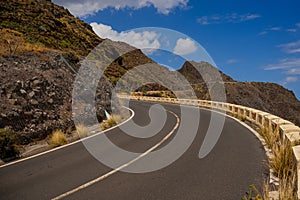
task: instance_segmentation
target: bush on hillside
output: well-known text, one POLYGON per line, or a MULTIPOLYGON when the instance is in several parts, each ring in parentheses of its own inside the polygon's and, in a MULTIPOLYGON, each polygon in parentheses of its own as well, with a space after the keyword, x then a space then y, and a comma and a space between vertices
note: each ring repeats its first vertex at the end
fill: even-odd
POLYGON ((19 156, 19 152, 16 143, 17 145, 17 140, 15 135, 12 131, 5 129, 0 129, 0 158, 4 160, 9 159, 13 159, 18 157, 19 156))

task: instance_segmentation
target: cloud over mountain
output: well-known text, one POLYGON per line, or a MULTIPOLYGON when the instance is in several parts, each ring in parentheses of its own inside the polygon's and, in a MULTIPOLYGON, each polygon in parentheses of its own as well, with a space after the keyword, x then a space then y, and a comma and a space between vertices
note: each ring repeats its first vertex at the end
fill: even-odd
POLYGON ((75 0, 77 1, 71 0, 53 0, 54 3, 61 5, 69 9, 71 13, 77 16, 83 16, 90 15, 108 8, 113 8, 117 10, 126 8, 139 9, 144 7, 148 7, 153 6, 158 12, 159 13, 168 15, 172 10, 173 9, 177 7, 186 7, 189 0, 163 0, 165 1, 159 0, 104 0, 100 1, 96 0, 75 0))

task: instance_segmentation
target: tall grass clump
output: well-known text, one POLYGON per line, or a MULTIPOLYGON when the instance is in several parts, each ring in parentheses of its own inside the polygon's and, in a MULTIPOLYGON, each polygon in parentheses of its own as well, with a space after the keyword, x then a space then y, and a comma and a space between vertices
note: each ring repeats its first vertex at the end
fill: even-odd
POLYGON ((279 184, 279 199, 290 200, 292 200, 297 199, 296 186, 297 183, 296 174, 294 170, 292 173, 287 176, 282 177, 279 184))
POLYGON ((272 158, 270 160, 270 167, 274 174, 275 175, 280 179, 284 179, 282 178, 287 177, 293 172, 294 168, 293 161, 294 158, 293 157, 292 145, 286 141, 281 141, 274 145, 273 146, 272 150, 273 154, 272 158))
POLYGON ((274 145, 278 143, 280 139, 280 137, 278 133, 274 133, 265 128, 261 128, 259 132, 260 134, 263 138, 266 144, 267 148, 272 150, 274 145))
POLYGON ((68 141, 66 137, 66 136, 63 131, 59 130, 55 130, 57 131, 54 131, 50 137, 50 141, 49 139, 50 144, 52 147, 56 147, 64 145, 68 143, 68 141))
MULTIPOLYGON (((261 128, 259 132, 263 138, 267 147, 271 150, 272 154, 271 158, 269 158, 269 166, 272 172, 275 176, 279 178, 279 188, 277 189, 278 193, 279 199, 290 200, 297 199, 296 188, 297 183, 295 172, 296 174, 296 167, 294 163, 294 157, 292 147, 300 143, 299 142, 291 143, 286 139, 280 137, 279 133, 275 133, 265 128, 261 128)), ((270 186, 271 187, 268 183, 264 183, 264 188, 265 188, 263 192, 262 199, 269 199, 270 186)))
POLYGON ((89 132, 88 128, 84 125, 82 124, 80 124, 76 126, 76 131, 79 137, 82 138, 87 137, 89 132))
POLYGON ((272 151, 273 155, 273 156, 270 160, 270 168, 274 174, 275 175, 279 178, 279 190, 278 188, 280 200, 281 199, 290 200, 297 199, 296 188, 297 181, 296 178, 296 166, 294 163, 294 159, 292 147, 298 144, 300 142, 292 143, 292 144, 286 140, 281 139, 281 140, 273 145, 272 151))
POLYGON ((109 119, 108 117, 108 119, 103 121, 100 125, 102 130, 105 130, 112 127, 116 125, 122 121, 122 117, 119 115, 111 115, 109 119))

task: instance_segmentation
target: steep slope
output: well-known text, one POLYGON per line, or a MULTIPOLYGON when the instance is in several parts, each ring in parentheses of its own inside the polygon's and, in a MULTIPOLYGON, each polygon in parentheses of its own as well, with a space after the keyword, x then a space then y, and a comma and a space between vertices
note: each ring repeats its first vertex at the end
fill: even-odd
POLYGON ((32 52, 42 51, 46 49, 51 49, 56 51, 71 52, 79 56, 84 56, 98 44, 103 40, 96 36, 89 25, 71 15, 68 10, 65 9, 46 0, 4 0, 0 2, 0 12, 1 20, 0 24, 1 44, 5 44, 6 49, 1 49, 1 54, 14 54, 26 51, 32 52))
MULTIPOLYGON (((0 56, 0 129, 6 128, 13 131, 17 140, 17 144, 27 144, 33 141, 43 139, 49 135, 53 130, 61 129, 69 133, 74 129, 74 124, 72 118, 72 96, 73 84, 82 60, 89 54, 89 52, 104 41, 95 34, 89 25, 71 15, 69 11, 46 0, 6 0, 0 2, 0 14, 1 18, 0 25, 0 41, 1 45, 0 56)), ((137 65, 154 62, 140 51, 124 43, 116 43, 123 48, 133 50, 113 61, 104 73, 109 78, 110 82, 103 79, 99 81, 97 93, 96 105, 99 105, 96 109, 98 120, 100 121, 104 119, 104 108, 109 111, 111 110, 110 99, 111 91, 114 83, 129 69, 137 65)), ((113 53, 106 49, 106 53, 108 57, 113 53)))
MULTIPOLYGON (((226 93, 227 102, 246 106, 254 108, 274 114, 290 121, 300 126, 300 103, 292 91, 290 91, 281 86, 277 84, 272 83, 256 82, 239 82, 235 81, 230 77, 224 73, 220 72, 222 78, 224 82, 226 93)), ((207 86, 202 77, 192 66, 190 62, 186 62, 181 69, 177 70, 183 74, 186 78, 192 85, 199 99, 203 99, 210 100, 210 97, 207 86)), ((209 68, 214 68, 209 64, 204 62, 198 63, 203 71, 209 71, 209 68)))
MULTIPOLYGON (((191 84, 199 84, 204 82, 203 78, 199 73, 203 74, 212 70, 214 67, 208 63, 207 62, 203 62, 197 63, 192 61, 190 62, 186 61, 183 65, 178 71, 179 72, 186 77, 186 79, 190 81, 191 84), (198 72, 197 69, 193 66, 196 66, 199 65, 198 72)), ((220 74, 224 82, 235 82, 233 79, 219 70, 217 70, 220 74)))
POLYGON ((228 102, 243 105, 265 111, 271 113, 288 120, 300 126, 300 103, 293 92, 288 90, 280 85, 273 83, 251 82, 240 82, 235 84, 225 84, 228 102))

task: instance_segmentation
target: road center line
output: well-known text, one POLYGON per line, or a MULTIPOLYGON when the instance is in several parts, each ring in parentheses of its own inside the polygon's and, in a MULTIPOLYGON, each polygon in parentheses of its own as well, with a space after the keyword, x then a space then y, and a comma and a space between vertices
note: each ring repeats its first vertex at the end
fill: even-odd
POLYGON ((174 112, 170 111, 167 111, 172 114, 176 117, 176 123, 172 130, 170 131, 168 135, 167 135, 158 143, 149 149, 145 152, 140 155, 136 158, 127 163, 126 163, 115 169, 95 179, 88 182, 69 191, 54 198, 51 199, 54 200, 59 200, 61 199, 77 192, 94 184, 103 180, 119 171, 133 163, 145 156, 154 150, 167 140, 167 139, 171 137, 177 128, 178 128, 180 121, 179 117, 174 112))

